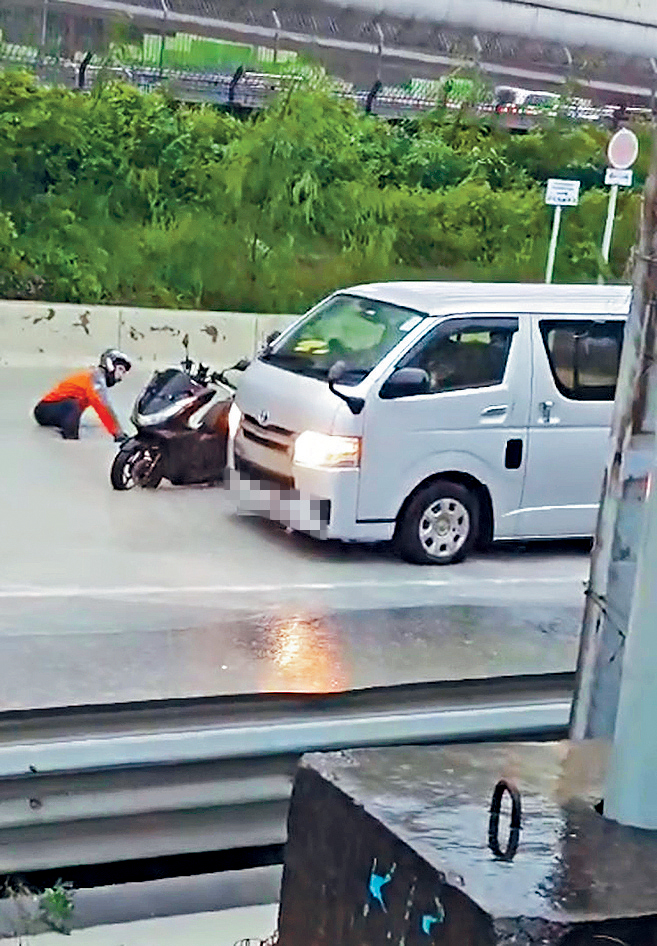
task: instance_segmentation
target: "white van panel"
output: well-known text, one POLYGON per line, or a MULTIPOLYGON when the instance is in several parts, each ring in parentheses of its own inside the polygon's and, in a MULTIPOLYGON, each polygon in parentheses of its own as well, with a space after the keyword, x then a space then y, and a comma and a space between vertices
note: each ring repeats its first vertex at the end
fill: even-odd
MULTIPOLYGON (((521 440, 524 455, 531 386, 531 348, 529 320, 521 318, 514 334, 502 384, 386 400, 379 398, 379 385, 368 397, 364 411, 364 427, 358 514, 359 521, 395 519, 405 499, 421 482, 433 475, 454 471, 472 476, 487 487, 492 498, 497 535, 508 536, 508 521, 520 508, 524 474, 524 457, 519 469, 505 468, 506 447, 509 440, 521 440)), ((453 319, 437 323, 436 329, 448 328, 453 319)), ((482 319, 495 319, 483 314, 471 317, 474 323, 482 319)), ((459 316, 459 324, 467 323, 469 316, 459 316)))
POLYGON ((239 385, 238 403, 242 412, 258 418, 263 411, 267 412, 267 425, 276 425, 298 433, 306 429, 327 433, 332 431, 335 416, 342 403, 329 390, 325 381, 293 373, 256 359, 249 365, 245 377, 246 382, 239 385))
MULTIPOLYGON (((602 485, 613 406, 612 400, 576 400, 563 395, 556 384, 539 327, 541 316, 532 318, 533 367, 533 386, 528 438, 526 477, 522 500, 523 512, 519 522, 518 535, 524 537, 591 536, 594 532, 602 485)), ((554 317, 546 314, 545 320, 554 322, 554 317)))

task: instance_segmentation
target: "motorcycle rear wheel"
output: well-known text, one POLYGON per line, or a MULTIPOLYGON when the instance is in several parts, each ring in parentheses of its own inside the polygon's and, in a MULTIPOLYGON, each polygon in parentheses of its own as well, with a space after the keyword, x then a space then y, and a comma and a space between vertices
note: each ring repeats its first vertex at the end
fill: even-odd
POLYGON ((125 491, 138 486, 143 488, 154 489, 159 485, 163 477, 161 452, 156 446, 142 443, 135 439, 126 442, 121 448, 113 461, 110 473, 111 484, 114 489, 120 491, 125 491))

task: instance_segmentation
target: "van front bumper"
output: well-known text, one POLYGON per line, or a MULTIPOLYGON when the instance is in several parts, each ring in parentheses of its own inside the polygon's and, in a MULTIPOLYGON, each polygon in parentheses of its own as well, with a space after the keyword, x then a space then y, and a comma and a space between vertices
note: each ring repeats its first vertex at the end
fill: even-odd
POLYGON ((227 484, 231 495, 240 511, 259 515, 281 523, 297 531, 307 533, 322 539, 328 538, 328 530, 331 517, 331 500, 310 494, 294 488, 294 483, 273 477, 271 473, 237 460, 238 469, 227 469, 227 484))
POLYGON ((359 471, 342 469, 334 470, 315 470, 304 468, 294 468, 294 478, 279 477, 269 471, 260 468, 235 455, 227 470, 226 481, 231 495, 240 511, 256 514, 281 523, 297 531, 306 533, 321 539, 336 539, 346 541, 379 541, 391 538, 394 527, 392 523, 360 523, 356 522, 359 481, 359 471))

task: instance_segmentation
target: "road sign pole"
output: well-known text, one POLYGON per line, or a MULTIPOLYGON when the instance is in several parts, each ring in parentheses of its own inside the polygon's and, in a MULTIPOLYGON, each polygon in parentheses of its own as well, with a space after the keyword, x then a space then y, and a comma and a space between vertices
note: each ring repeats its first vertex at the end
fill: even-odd
MULTIPOLYGON (((607 154, 610 165, 607 169, 605 177, 605 183, 611 186, 607 215, 602 244, 602 255, 605 263, 608 263, 617 202, 618 186, 632 186, 632 172, 631 168, 638 156, 639 146, 637 137, 630 129, 622 128, 614 134, 607 147, 607 154)), ((598 284, 604 283, 603 273, 598 275, 598 284)))
POLYGON ((608 263, 617 202, 618 190, 618 184, 612 184, 610 192, 607 215, 602 244, 602 255, 605 263, 608 263))
POLYGON ((551 283, 552 279, 558 238, 561 220, 561 214, 562 206, 577 206, 579 199, 580 182, 576 180, 562 179, 548 179, 545 195, 545 204, 555 207, 546 270, 545 283, 551 283))
POLYGON ((551 283, 552 279, 556 253, 556 249, 561 219, 561 205, 556 205, 554 211, 552 230, 549 248, 548 255, 545 279, 545 283, 551 283))

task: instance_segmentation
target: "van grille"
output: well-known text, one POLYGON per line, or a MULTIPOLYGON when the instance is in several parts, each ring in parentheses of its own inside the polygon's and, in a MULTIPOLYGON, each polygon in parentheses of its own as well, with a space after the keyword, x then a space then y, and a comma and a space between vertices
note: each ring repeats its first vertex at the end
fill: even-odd
POLYGON ((288 429, 274 425, 262 426, 254 416, 245 413, 242 417, 235 441, 235 454, 240 456, 242 462, 250 464, 257 470, 255 478, 273 480, 288 489, 293 483, 292 459, 294 449, 295 433, 288 429))
POLYGON ((292 445, 294 432, 285 428, 274 425, 262 426, 253 415, 244 414, 242 418, 241 429, 244 438, 272 450, 288 453, 292 445))

